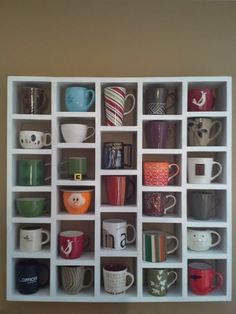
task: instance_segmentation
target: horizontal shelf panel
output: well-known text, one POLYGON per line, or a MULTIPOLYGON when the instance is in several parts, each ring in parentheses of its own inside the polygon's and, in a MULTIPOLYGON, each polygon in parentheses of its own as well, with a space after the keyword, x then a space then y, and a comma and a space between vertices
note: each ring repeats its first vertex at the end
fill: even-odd
POLYGON ((168 216, 166 215, 161 217, 149 216, 143 216, 142 221, 144 223, 182 223, 183 221, 183 219, 175 216, 168 216))
POLYGON ((96 148, 96 144, 94 143, 58 143, 57 146, 57 148, 71 149, 72 147, 73 149, 77 148, 86 149, 84 148, 90 149, 88 148, 94 149, 96 148))
POLYGON ((96 181, 94 180, 72 180, 60 179, 56 181, 56 184, 59 186, 65 185, 70 186, 86 186, 84 185, 90 186, 94 186, 96 185, 96 181))
POLYGON ((187 148, 187 152, 227 152, 228 150, 229 149, 225 146, 188 146, 187 148))
POLYGON ((134 245, 127 245, 127 247, 126 248, 122 250, 118 250, 106 249, 102 248, 100 251, 100 256, 107 257, 126 257, 137 257, 138 253, 137 251, 137 247, 134 245))
POLYGON ((70 266, 83 265, 93 266, 95 265, 94 252, 84 252, 83 255, 78 258, 74 259, 64 259, 59 256, 56 258, 55 263, 55 264, 59 266, 60 265, 68 265, 66 266, 72 265, 70 266))
POLYGON ((141 150, 142 154, 156 154, 154 155, 163 154, 169 154, 173 155, 178 154, 182 154, 184 150, 176 148, 166 149, 161 149, 157 148, 157 149, 150 148, 146 148, 141 150))
POLYGON ((227 117, 228 115, 229 114, 225 111, 188 111, 187 113, 187 117, 227 117))
POLYGON ((197 189, 204 190, 202 189, 217 190, 227 190, 228 188, 227 184, 218 183, 204 184, 193 184, 187 183, 186 186, 187 189, 194 189, 199 190, 197 189))
POLYGON ((67 213, 63 213, 65 214, 57 214, 56 216, 56 220, 69 220, 78 221, 82 220, 86 221, 87 220, 91 220, 91 221, 95 220, 95 214, 90 214, 84 213, 86 214, 75 215, 67 213))
POLYGON ((12 117, 12 119, 19 120, 31 120, 35 121, 40 120, 50 120, 52 119, 52 115, 44 114, 13 114, 12 117))
POLYGON ((49 155, 53 152, 52 151, 51 149, 25 149, 21 148, 23 149, 13 149, 12 152, 13 154, 26 155, 26 154, 29 155, 33 154, 36 155, 49 155))
POLYGON ((145 192, 156 192, 154 191, 161 192, 159 191, 168 192, 181 192, 183 191, 183 187, 179 186, 149 186, 142 185, 142 191, 145 192))
POLYGON ((136 287, 132 287, 128 289, 125 293, 117 294, 116 295, 108 293, 101 287, 101 290, 99 300, 101 300, 101 302, 128 302, 134 300, 132 301, 138 300, 137 297, 136 287))
POLYGON ((52 191, 52 187, 50 186, 13 186, 12 189, 13 192, 50 192, 52 191))
POLYGON ((124 213, 129 212, 137 212, 137 206, 133 205, 117 206, 107 205, 103 205, 98 208, 100 208, 100 212, 126 212, 124 213))
POLYGON ((66 301, 73 302, 90 302, 92 297, 94 300, 94 287, 90 287, 90 288, 83 289, 78 293, 74 295, 71 295, 67 293, 61 288, 57 289, 55 297, 57 298, 57 297, 61 299, 66 302, 66 301))
POLYGON ((206 251, 193 251, 188 249, 187 254, 187 258, 190 259, 227 259, 227 254, 224 250, 213 248, 210 249, 206 251))
POLYGON ((182 292, 181 289, 175 286, 173 286, 169 288, 167 293, 165 296, 161 296, 161 297, 151 295, 148 291, 148 288, 145 286, 144 285, 143 292, 143 301, 154 302, 159 301, 161 302, 166 301, 168 302, 172 300, 169 299, 173 299, 172 301, 177 301, 176 298, 180 298, 182 296, 182 292))
POLYGON ((199 227, 199 224, 202 227, 221 228, 227 228, 228 226, 228 224, 226 222, 216 218, 211 218, 208 220, 200 220, 188 219, 187 222, 187 227, 199 227))
POLYGON ((62 118, 60 117, 76 118, 95 118, 96 116, 96 112, 63 112, 61 111, 56 113, 56 117, 62 118))
POLYGON ((156 262, 158 263, 152 262, 142 261, 142 268, 182 268, 183 266, 181 258, 174 256, 168 256, 167 260, 162 262, 156 262))
POLYGON ((40 251, 36 252, 25 252, 18 250, 14 250, 12 254, 12 257, 15 258, 45 258, 49 259, 51 256, 50 252, 50 248, 44 248, 40 251))
POLYGON ((127 126, 121 125, 123 126, 101 126, 100 129, 101 132, 136 132, 138 131, 138 127, 136 126, 127 126))
POLYGON ((51 301, 50 293, 50 289, 48 287, 46 288, 40 288, 37 292, 37 293, 26 295, 27 294, 22 294, 15 290, 11 294, 7 295, 7 300, 12 301, 38 301, 42 302, 47 301, 51 301))
POLYGON ((52 221, 53 220, 49 217, 42 217, 44 216, 36 217, 26 217, 16 216, 18 217, 13 217, 12 220, 13 223, 38 223, 42 224, 47 223, 51 223, 52 221))
POLYGON ((130 175, 128 176, 134 175, 138 175, 139 171, 135 169, 131 169, 127 168, 125 169, 106 169, 108 170, 103 169, 100 171, 100 175, 130 175))
POLYGON ((146 120, 166 120, 164 121, 168 120, 179 121, 177 120, 182 121, 183 119, 183 115, 177 115, 179 114, 174 115, 170 114, 172 115, 165 114, 167 115, 154 115, 156 114, 151 115, 147 114, 148 115, 143 115, 141 116, 141 120, 145 121, 146 120))

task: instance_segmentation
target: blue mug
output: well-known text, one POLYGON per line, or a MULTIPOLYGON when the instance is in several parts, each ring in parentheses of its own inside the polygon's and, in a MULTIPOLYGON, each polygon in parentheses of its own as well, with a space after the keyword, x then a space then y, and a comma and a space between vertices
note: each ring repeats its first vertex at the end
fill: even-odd
POLYGON ((93 105, 95 98, 95 94, 94 90, 85 88, 86 87, 67 87, 65 93, 65 105, 67 110, 71 112, 87 112, 92 105, 93 105))

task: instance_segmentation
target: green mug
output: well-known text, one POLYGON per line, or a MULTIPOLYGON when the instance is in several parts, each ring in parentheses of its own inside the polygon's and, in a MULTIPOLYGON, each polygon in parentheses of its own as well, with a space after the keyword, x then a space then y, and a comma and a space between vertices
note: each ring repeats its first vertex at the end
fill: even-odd
POLYGON ((83 178, 87 176, 87 167, 88 169, 87 162, 87 158, 85 157, 69 157, 67 161, 64 161, 60 163, 60 172, 61 174, 65 174, 71 177, 72 176, 73 176, 75 180, 78 177, 83 178), (66 170, 63 170, 63 167, 66 166, 66 170))
POLYGON ((49 208, 47 207, 48 203, 47 199, 44 197, 20 197, 16 199, 16 208, 21 217, 36 217, 41 216, 49 211, 49 208))
POLYGON ((49 163, 45 163, 44 161, 40 160, 28 160, 24 159, 18 161, 18 185, 23 186, 33 186, 44 185, 46 180, 47 181, 52 177, 46 177, 45 179, 45 166, 49 166, 51 164, 49 163))
POLYGON ((166 295, 168 290, 176 281, 178 277, 178 276, 177 272, 173 270, 163 269, 148 269, 147 275, 148 291, 151 295, 158 296, 164 296, 166 295))

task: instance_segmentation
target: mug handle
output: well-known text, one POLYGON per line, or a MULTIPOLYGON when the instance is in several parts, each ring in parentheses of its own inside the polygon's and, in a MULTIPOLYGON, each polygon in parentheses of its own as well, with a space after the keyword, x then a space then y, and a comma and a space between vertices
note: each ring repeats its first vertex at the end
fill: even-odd
POLYGON ((168 278, 173 275, 174 275, 174 276, 173 280, 169 283, 168 282, 167 289, 168 289, 175 283, 178 277, 178 276, 177 272, 173 271, 169 271, 167 277, 168 278))
POLYGON ((40 243, 42 244, 40 245, 43 245, 49 242, 50 240, 50 235, 49 231, 45 230, 40 231, 43 232, 41 233, 46 235, 46 239, 40 243))
POLYGON ((81 288, 88 288, 92 286, 94 279, 94 274, 92 268, 85 267, 84 270, 84 275, 86 272, 90 273, 90 279, 88 283, 87 284, 83 283, 83 287, 81 288))
POLYGON ((220 175, 222 171, 222 166, 219 162, 213 161, 213 166, 216 165, 218 165, 219 169, 219 170, 215 175, 211 177, 211 181, 212 181, 220 175))
POLYGON ((62 161, 64 162, 60 162, 59 166, 59 170, 60 174, 68 174, 68 170, 64 170, 62 169, 64 165, 68 165, 68 161, 62 161))
MULTIPOLYGON (((128 183, 130 183, 132 187, 132 189, 129 195, 127 195, 126 200, 127 200, 131 199, 134 194, 136 189, 135 188, 135 184, 133 180, 127 177, 126 178, 127 182, 128 183)), ((126 189, 128 185, 128 184, 126 185, 126 189)))
POLYGON ((49 282, 50 276, 50 270, 48 266, 49 265, 43 264, 39 264, 40 272, 41 274, 43 269, 45 269, 47 273, 47 274, 45 282, 44 283, 41 279, 40 281, 40 275, 39 278, 39 285, 41 288, 46 286, 49 282))
POLYGON ((176 244, 174 248, 168 251, 167 250, 167 255, 172 253, 176 251, 178 249, 179 245, 179 241, 177 237, 170 235, 166 237, 167 241, 173 239, 176 241, 176 244))
MULTIPOLYGON (((44 181, 47 181, 51 179, 51 176, 47 176, 49 177, 44 178, 44 181)), ((51 163, 46 163, 43 165, 47 166, 51 166, 51 163)))
POLYGON ((176 197, 173 195, 166 195, 165 198, 168 199, 173 199, 173 203, 171 205, 164 209, 164 214, 166 214, 169 209, 173 208, 176 204, 176 197))
POLYGON ((124 161, 124 166, 127 167, 131 167, 132 165, 132 144, 124 144, 124 150, 127 146, 128 154, 129 158, 128 163, 125 163, 124 161))
POLYGON ((223 283, 223 275, 221 273, 213 271, 213 274, 217 277, 218 281, 216 286, 214 287, 212 287, 211 291, 217 290, 218 289, 222 287, 223 283))
POLYGON ((43 137, 43 145, 46 146, 50 146, 52 141, 51 136, 51 134, 49 133, 45 133, 43 137), (48 137, 49 141, 47 143, 47 139, 48 137))
POLYGON ((210 247, 214 247, 218 245, 220 243, 221 239, 221 237, 219 233, 215 231, 211 230, 210 232, 211 234, 215 234, 217 237, 217 238, 216 242, 211 244, 210 247))
POLYGON ((87 91, 87 94, 91 94, 91 99, 87 107, 88 109, 93 105, 95 97, 95 93, 94 90, 90 89, 87 91))
POLYGON ((90 126, 89 125, 88 130, 91 129, 92 131, 92 133, 86 137, 85 137, 84 141, 90 138, 95 134, 95 130, 94 127, 90 126))
POLYGON ((84 233, 84 244, 83 249, 85 249, 85 250, 89 247, 90 241, 90 240, 88 235, 84 233))
POLYGON ((135 227, 131 224, 127 224, 126 227, 128 230, 129 226, 133 231, 133 238, 130 240, 127 239, 126 242, 129 243, 133 243, 135 241, 136 237, 136 231, 135 227))
POLYGON ((125 98, 125 103, 129 96, 130 97, 133 99, 133 103, 130 109, 131 110, 129 110, 125 112, 124 111, 124 115, 126 115, 132 112, 135 106, 135 96, 132 94, 127 94, 125 98))
POLYGON ((180 168, 177 164, 173 163, 169 165, 169 171, 172 167, 176 167, 177 169, 175 173, 171 176, 168 178, 168 182, 172 180, 175 176, 177 176, 180 170, 180 168))
POLYGON ((126 286, 124 291, 125 291, 131 287, 133 285, 134 281, 134 275, 132 273, 128 272, 126 272, 126 278, 129 277, 131 278, 131 283, 130 284, 126 286))
POLYGON ((218 120, 214 121, 211 127, 211 129, 212 129, 214 125, 218 125, 219 126, 217 132, 212 137, 208 139, 208 143, 209 143, 213 140, 221 133, 222 129, 222 122, 218 120))
POLYGON ((175 104, 177 100, 177 97, 175 93, 173 92, 167 94, 167 100, 170 96, 172 98, 172 102, 171 103, 167 108, 167 110, 172 109, 170 108, 174 107, 175 104))
POLYGON ((42 95, 43 99, 43 100, 39 108, 37 109, 42 110, 43 110, 47 102, 47 95, 45 91, 43 90, 42 89, 39 93, 42 95))

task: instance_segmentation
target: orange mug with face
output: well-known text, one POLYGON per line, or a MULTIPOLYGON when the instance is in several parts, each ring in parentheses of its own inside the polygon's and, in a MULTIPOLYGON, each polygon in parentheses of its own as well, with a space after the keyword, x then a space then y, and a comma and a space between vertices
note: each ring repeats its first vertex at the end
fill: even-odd
POLYGON ((171 180, 179 174, 180 168, 176 163, 162 162, 150 161, 146 161, 148 162, 144 162, 143 166, 144 172, 144 185, 157 186, 164 186, 168 185, 171 180), (175 168, 176 169, 174 173, 171 170, 175 168))

